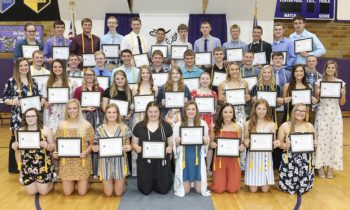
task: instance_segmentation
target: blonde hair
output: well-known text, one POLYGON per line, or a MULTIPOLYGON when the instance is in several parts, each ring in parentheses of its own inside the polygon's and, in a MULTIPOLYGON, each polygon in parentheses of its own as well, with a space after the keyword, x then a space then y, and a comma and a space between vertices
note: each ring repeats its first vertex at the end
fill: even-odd
POLYGON ((78 117, 77 115, 78 121, 78 132, 80 135, 84 135, 85 131, 85 125, 84 127, 85 122, 87 122, 84 118, 80 104, 80 102, 76 99, 70 99, 67 103, 65 109, 65 115, 64 119, 65 121, 69 121, 70 117, 68 111, 68 107, 70 104, 74 104, 77 105, 78 109, 78 117))
POLYGON ((99 50, 95 52, 94 55, 95 59, 98 55, 103 55, 104 59, 106 57, 104 52, 101 50, 99 50))
POLYGON ((235 66, 234 65, 238 67, 239 73, 238 80, 240 84, 244 84, 242 77, 241 78, 240 68, 239 64, 235 62, 232 62, 227 65, 227 68, 226 75, 227 73, 226 82, 230 82, 232 78, 231 78, 230 74, 230 70, 231 66, 235 66))
POLYGON ((121 125, 123 124, 124 126, 124 122, 122 121, 122 117, 121 117, 119 109, 117 105, 113 103, 112 104, 108 104, 105 110, 104 123, 104 124, 108 123, 107 114, 106 114, 108 109, 115 108, 117 112, 117 117, 116 122, 121 125))
POLYGON ((93 91, 99 91, 99 85, 95 72, 92 68, 91 69, 90 67, 86 69, 85 72, 83 81, 82 86, 82 91, 86 91, 88 90, 87 85, 85 78, 86 78, 85 76, 87 71, 91 71, 94 76, 93 87, 93 91))
POLYGON ((114 73, 113 77, 113 81, 109 91, 110 95, 111 99, 112 98, 118 95, 118 87, 115 81, 117 75, 121 75, 125 79, 125 83, 123 87, 124 90, 128 100, 130 103, 132 98, 131 91, 131 90, 128 83, 127 77, 124 71, 120 70, 118 70, 114 73))
POLYGON ((290 133, 294 133, 295 131, 295 113, 298 108, 303 106, 304 107, 306 108, 306 113, 304 121, 307 123, 309 122, 309 107, 304 104, 298 103, 299 104, 295 104, 292 110, 290 120, 291 128, 290 133))
POLYGON ((329 65, 334 64, 335 66, 336 72, 335 70, 334 77, 337 78, 338 78, 338 66, 336 61, 334 60, 329 60, 325 63, 324 67, 322 80, 327 81, 329 80, 328 76, 326 72, 326 68, 327 69, 329 65))
POLYGON ((269 122, 272 122, 271 115, 271 110, 268 103, 265 99, 258 99, 254 104, 251 110, 250 119, 248 125, 248 131, 251 132, 257 132, 257 123, 258 117, 256 111, 257 106, 261 104, 265 105, 265 106, 267 110, 266 114, 264 117, 265 120, 269 122))
POLYGON ((262 90, 264 85, 264 83, 263 74, 264 70, 270 70, 271 74, 271 78, 268 81, 268 85, 272 91, 275 91, 275 84, 273 68, 271 65, 265 65, 260 71, 259 75, 258 76, 258 83, 257 83, 259 90, 262 90))
POLYGON ((151 90, 152 94, 155 94, 155 90, 153 89, 154 83, 150 66, 146 65, 144 65, 140 67, 140 75, 138 79, 137 86, 137 94, 141 93, 140 92, 140 90, 142 82, 142 72, 145 68, 147 70, 150 76, 149 78, 150 88, 150 92, 151 90))

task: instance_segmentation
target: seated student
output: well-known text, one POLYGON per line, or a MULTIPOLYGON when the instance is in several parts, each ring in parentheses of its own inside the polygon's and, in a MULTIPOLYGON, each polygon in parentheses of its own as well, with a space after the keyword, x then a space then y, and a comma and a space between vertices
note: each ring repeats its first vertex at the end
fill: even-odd
POLYGON ((93 69, 94 70, 96 75, 99 76, 108 76, 112 82, 112 74, 105 66, 106 59, 105 58, 105 53, 101 50, 94 53, 94 54, 96 65, 93 69))
POLYGON ((202 73, 204 71, 196 66, 195 65, 195 55, 194 51, 190 50, 186 50, 184 53, 184 57, 185 65, 181 67, 182 71, 183 79, 188 78, 200 77, 200 76, 202 73))
MULTIPOLYGON (((183 45, 188 46, 188 49, 192 50, 192 44, 187 41, 188 31, 188 26, 185 24, 180 24, 177 29, 178 34, 179 36, 177 40, 173 42, 172 41, 172 45, 183 45)), ((181 59, 177 60, 172 60, 171 64, 172 66, 177 65, 181 67, 182 66, 185 64, 183 60, 181 59)))
MULTIPOLYGON (((209 67, 204 69, 205 72, 209 73, 210 77, 212 80, 213 81, 215 71, 218 72, 225 73, 226 75, 226 67, 224 64, 224 55, 225 57, 224 49, 219 47, 213 49, 213 55, 215 62, 212 66, 209 67)), ((211 89, 217 93, 218 93, 218 86, 214 86, 212 85, 211 89)))
POLYGON ((268 64, 270 63, 272 48, 271 44, 262 40, 262 38, 263 30, 261 26, 255 26, 254 25, 252 34, 253 42, 248 45, 248 50, 254 52, 252 53, 265 52, 267 65, 268 64))
POLYGON ((79 69, 79 65, 80 63, 79 58, 76 54, 72 53, 73 54, 70 54, 68 61, 68 66, 67 73, 69 77, 83 77, 83 71, 79 69))
MULTIPOLYGON (((40 50, 43 50, 43 46, 40 42, 35 39, 36 35, 36 26, 32 23, 26 23, 24 27, 25 35, 25 39, 21 40, 17 42, 14 50, 14 60, 18 59, 19 57, 23 57, 22 46, 25 45, 38 45, 40 50)), ((31 62, 31 59, 29 59, 29 62, 31 62)))
POLYGON ((162 51, 158 50, 155 50, 152 54, 151 61, 152 59, 151 69, 153 74, 154 73, 161 73, 168 72, 169 70, 169 65, 165 64, 163 64, 164 59, 162 51))
POLYGON ((132 54, 131 50, 127 49, 125 49, 121 51, 121 58, 123 65, 120 66, 112 71, 112 76, 114 75, 116 71, 121 70, 126 73, 127 79, 129 84, 136 84, 139 78, 140 70, 137 68, 132 66, 131 62, 132 60, 132 54))

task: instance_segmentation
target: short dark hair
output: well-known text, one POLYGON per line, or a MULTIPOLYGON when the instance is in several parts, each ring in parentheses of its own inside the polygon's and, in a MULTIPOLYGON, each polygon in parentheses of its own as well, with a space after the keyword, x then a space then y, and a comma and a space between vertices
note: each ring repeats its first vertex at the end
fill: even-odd
POLYGON ((125 49, 121 51, 121 57, 124 53, 128 53, 132 55, 132 51, 129 49, 125 49))
POLYGON ((138 17, 132 17, 130 20, 130 26, 133 21, 137 21, 141 24, 142 24, 141 19, 138 17))
POLYGON ((262 31, 260 32, 263 32, 263 28, 261 26, 257 25, 258 26, 254 26, 253 29, 254 32, 254 29, 258 29, 262 31))
POLYGON ((156 30, 156 34, 157 33, 160 31, 164 32, 164 35, 166 33, 164 28, 159 28, 156 30))
POLYGON ((152 58, 156 55, 158 55, 162 57, 163 59, 164 56, 162 51, 160 50, 155 50, 152 54, 151 58, 152 58))
POLYGON ((92 24, 92 20, 89 18, 83 18, 81 21, 81 25, 82 25, 86 22, 88 22, 92 24))
POLYGON ((209 24, 211 28, 211 23, 209 21, 205 20, 201 22, 201 25, 209 24))
POLYGON ((302 20, 304 23, 305 21, 306 20, 304 16, 298 15, 297 15, 293 18, 293 22, 296 20, 302 20))
POLYGON ((60 20, 55 20, 53 23, 53 25, 54 29, 57 25, 61 25, 65 26, 65 25, 64 21, 60 20))
POLYGON ((186 56, 190 56, 195 57, 195 52, 193 50, 189 49, 185 51, 184 54, 184 59, 186 56))
POLYGON ((254 52, 250 50, 246 50, 248 51, 244 51, 243 55, 248 54, 246 53, 253 54, 254 57, 254 52))
POLYGON ((68 60, 72 57, 77 57, 78 59, 78 55, 74 53, 71 53, 69 56, 68 60))
POLYGON ((30 26, 34 26, 34 27, 36 31, 36 28, 34 24, 30 22, 26 23, 24 26, 24 30, 27 31, 27 27, 30 26))
POLYGON ((272 55, 272 59, 275 57, 280 57, 284 58, 284 56, 282 52, 273 52, 272 55))

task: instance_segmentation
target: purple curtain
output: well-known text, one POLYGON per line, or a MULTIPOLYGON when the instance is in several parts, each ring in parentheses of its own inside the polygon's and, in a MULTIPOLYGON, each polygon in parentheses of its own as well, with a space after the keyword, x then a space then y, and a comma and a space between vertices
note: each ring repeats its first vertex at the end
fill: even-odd
POLYGON ((139 17, 139 14, 121 13, 106 13, 105 16, 105 20, 104 31, 105 35, 108 31, 107 22, 108 17, 113 16, 114 16, 118 19, 118 23, 117 32, 122 35, 124 36, 130 33, 131 30, 130 25, 130 19, 133 17, 139 17))
POLYGON ((188 28, 189 26, 188 41, 193 44, 194 44, 195 40, 196 40, 201 37, 202 37, 202 35, 200 31, 200 26, 201 22, 206 20, 210 23, 212 28, 211 35, 220 39, 222 44, 226 42, 227 40, 227 27, 226 14, 190 14, 188 28))

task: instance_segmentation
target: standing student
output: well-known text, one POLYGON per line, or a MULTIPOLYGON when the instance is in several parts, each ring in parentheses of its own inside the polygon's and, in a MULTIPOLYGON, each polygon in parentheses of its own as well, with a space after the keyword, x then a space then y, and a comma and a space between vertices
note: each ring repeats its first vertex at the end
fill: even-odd
MULTIPOLYGON (((35 45, 39 46, 39 50, 43 50, 43 46, 42 43, 35 39, 36 37, 36 26, 32 23, 26 23, 24 26, 25 35, 25 39, 22 40, 17 42, 14 50, 14 60, 16 60, 21 57, 23 57, 23 53, 22 48, 23 45, 35 45)), ((32 60, 30 59, 29 61, 31 62, 32 60)))
POLYGON ((162 120, 161 116, 160 109, 156 102, 148 102, 146 109, 146 114, 143 120, 137 124, 133 130, 133 137, 132 144, 133 150, 138 154, 137 163, 137 170, 138 174, 137 179, 137 185, 140 192, 146 195, 150 194, 153 191, 160 194, 165 194, 169 192, 173 183, 170 160, 170 155, 173 149, 173 132, 171 127, 169 124, 162 120), (146 148, 143 148, 143 143, 148 141, 159 142, 165 142, 165 159, 146 159, 142 157, 142 151, 146 148))
MULTIPOLYGON (((269 185, 274 185, 274 181, 273 162, 272 152, 253 152, 248 149, 247 154, 245 173, 245 184, 249 186, 249 190, 252 192, 256 192, 260 186, 262 192, 268 192, 269 185)), ((250 148, 251 141, 250 136, 251 133, 273 133, 273 140, 275 139, 276 131, 276 124, 272 120, 269 105, 267 101, 263 99, 259 99, 253 104, 250 120, 246 122, 245 129, 245 138, 244 143, 247 148, 250 148)))
POLYGON ((178 122, 174 127, 174 141, 176 145, 174 147, 174 156, 176 160, 175 173, 174 185, 175 195, 182 197, 189 193, 191 189, 191 185, 193 184, 196 192, 200 193, 204 196, 210 196, 210 193, 207 189, 207 181, 206 166, 204 158, 206 156, 205 152, 207 147, 210 140, 208 134, 208 127, 205 121, 201 120, 198 110, 197 104, 193 101, 188 101, 185 105, 182 116, 181 122, 178 122), (180 127, 182 126, 200 126, 204 127, 203 140, 203 145, 191 145, 181 146, 180 127))
POLYGON ((40 131, 40 149, 31 149, 19 150, 19 145, 18 141, 12 143, 12 147, 20 156, 18 159, 18 164, 19 162, 23 182, 25 189, 28 194, 33 195, 39 193, 42 195, 48 194, 52 190, 53 186, 53 182, 54 176, 53 170, 54 168, 51 159, 50 152, 55 151, 55 145, 52 131, 48 127, 44 126, 42 120, 41 115, 36 108, 30 108, 25 111, 22 117, 22 126, 18 131, 40 131))
POLYGON ((316 168, 318 169, 318 173, 321 178, 333 178, 333 170, 343 170, 343 123, 341 110, 339 104, 343 106, 346 102, 346 85, 344 81, 338 78, 338 64, 333 60, 328 60, 324 67, 323 78, 318 80, 315 85, 315 89, 316 97, 320 99, 320 102, 317 108, 315 125, 316 131, 316 139, 320 140, 316 152, 316 168), (322 81, 327 82, 342 82, 341 99, 320 98, 320 84, 322 81))
MULTIPOLYGON (((226 73, 226 66, 224 65, 224 61, 225 53, 223 48, 214 48, 213 53, 212 52, 215 62, 212 66, 209 67, 204 69, 205 72, 208 72, 212 80, 214 80, 214 76, 215 72, 226 73)), ((216 86, 212 86, 211 84, 211 89, 217 93, 218 91, 218 87, 216 86)))
POLYGON ((123 155, 119 157, 100 157, 99 172, 100 180, 102 180, 104 192, 105 196, 111 196, 114 192, 116 196, 120 197, 126 190, 126 178, 129 174, 127 157, 126 152, 131 151, 130 139, 132 135, 131 131, 127 125, 123 123, 118 107, 114 104, 109 104, 106 108, 106 112, 103 124, 96 129, 95 137, 94 141, 95 145, 92 148, 94 152, 98 152, 100 149, 99 142, 99 138, 122 138, 123 145, 122 147, 123 151, 123 155))
POLYGON ((284 36, 284 31, 285 31, 284 27, 282 23, 275 23, 274 28, 274 40, 272 44, 272 51, 273 53, 278 52, 286 52, 286 59, 287 61, 285 67, 286 69, 291 70, 295 63, 296 57, 295 53, 294 52, 294 41, 284 36))
POLYGON ((181 67, 183 78, 190 78, 199 77, 203 71, 202 69, 198 68, 195 64, 195 55, 194 51, 190 50, 186 50, 184 53, 184 59, 185 65, 184 65, 181 67))
POLYGON ((158 50, 156 50, 152 53, 151 57, 151 61, 152 61, 151 67, 152 73, 161 73, 168 72, 170 66, 167 64, 163 64, 164 60, 163 54, 162 51, 158 50))
MULTIPOLYGON (((31 74, 33 77, 43 75, 49 75, 50 73, 50 71, 43 67, 44 61, 43 53, 41 50, 37 50, 33 52, 32 60, 34 61, 30 67, 31 74)), ((37 80, 38 83, 39 93, 40 94, 42 95, 42 91, 45 81, 39 83, 37 80)))
POLYGON ((128 49, 133 53, 131 54, 140 54, 147 53, 148 51, 148 43, 146 38, 142 35, 141 34, 141 19, 138 17, 132 17, 130 21, 130 26, 132 30, 129 34, 123 37, 121 44, 121 50, 128 49))
POLYGON ((272 48, 271 44, 262 40, 263 30, 261 26, 254 26, 253 29, 252 36, 253 42, 249 44, 248 45, 248 50, 253 52, 256 53, 261 52, 265 52, 267 65, 268 63, 269 65, 271 56, 272 48))
POLYGON ((101 50, 98 51, 94 53, 94 54, 96 65, 93 69, 95 73, 95 75, 100 76, 108 76, 111 82, 112 80, 112 74, 105 66, 106 59, 105 57, 105 53, 101 50))
MULTIPOLYGON (((71 53, 68 59, 68 66, 67 73, 69 77, 83 77, 84 72, 78 68, 80 63, 79 59, 77 55, 73 53, 71 53)), ((78 85, 80 85, 79 83, 78 85)))
POLYGON ((241 66, 240 69, 241 74, 242 78, 247 77, 253 76, 257 76, 259 73, 259 68, 258 68, 255 66, 253 66, 254 54, 254 52, 252 51, 245 51, 243 57, 243 61, 241 66))
MULTIPOLYGON (((85 195, 89 188, 89 184, 88 180, 91 174, 92 168, 91 164, 90 151, 91 153, 94 137, 94 131, 90 123, 84 119, 81 109, 79 101, 75 99, 73 99, 68 102, 66 107, 64 111, 65 112, 65 116, 64 120, 59 123, 55 136, 57 141, 58 138, 82 138, 81 147, 82 152, 79 158, 60 158, 59 170, 63 188, 63 192, 65 196, 71 195, 74 191, 76 187, 79 195, 85 195)), ((57 151, 53 153, 55 158, 59 158, 57 151)))
MULTIPOLYGON (((173 44, 170 45, 183 45, 188 46, 188 49, 192 50, 192 44, 187 41, 188 31, 188 26, 185 24, 180 24, 177 29, 178 34, 179 36, 177 40, 171 43, 173 44)), ((181 67, 182 66, 185 64, 183 60, 181 59, 177 60, 172 60, 171 62, 171 66, 177 65, 181 67)))
MULTIPOLYGON (((214 154, 213 171, 213 182, 209 189, 217 193, 222 193, 226 191, 230 193, 234 193, 240 191, 241 173, 239 158, 237 157, 219 157, 214 154)), ((235 122, 236 120, 233 108, 231 104, 226 103, 222 105, 215 123, 211 129, 210 136, 211 141, 209 146, 213 149, 217 148, 217 144, 216 139, 221 137, 226 138, 242 138, 242 128, 235 122)), ((245 149, 243 144, 240 143, 240 149, 241 151, 245 149)))
MULTIPOLYGON (((170 46, 167 42, 166 37, 166 32, 164 28, 158 28, 156 31, 156 41, 154 45, 156 46, 159 45, 167 46, 167 57, 164 57, 166 55, 163 55, 163 58, 162 64, 167 68, 169 68, 169 65, 171 61, 170 59, 170 55, 171 51, 170 46)), ((151 50, 150 48, 148 53, 150 57, 152 56, 153 58, 153 54, 151 50)))
POLYGON ((239 38, 241 30, 239 25, 235 24, 233 24, 230 28, 231 40, 226 42, 221 46, 225 49, 238 48, 243 48, 243 51, 247 51, 247 44, 240 40, 240 38, 239 38))
POLYGON ((129 84, 136 84, 139 78, 140 70, 132 65, 131 60, 132 62, 132 54, 131 50, 127 49, 125 49, 121 51, 121 58, 123 65, 120 66, 112 71, 112 78, 116 71, 121 70, 126 74, 127 78, 129 84))
POLYGON ((211 29, 212 31, 211 24, 207 21, 202 21, 201 23, 200 30, 202 34, 202 37, 196 40, 194 44, 194 52, 211 52, 217 47, 221 47, 221 43, 220 39, 217 38, 210 35, 211 29))

